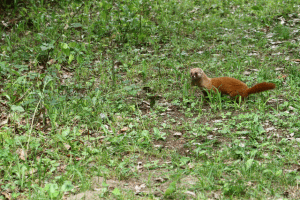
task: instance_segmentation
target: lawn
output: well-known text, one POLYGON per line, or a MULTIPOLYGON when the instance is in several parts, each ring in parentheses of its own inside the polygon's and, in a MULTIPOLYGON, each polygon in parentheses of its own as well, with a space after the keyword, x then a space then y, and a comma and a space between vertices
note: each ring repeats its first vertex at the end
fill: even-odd
POLYGON ((108 0, 96 1, 16 0, 16 7, 0 8, 0 192, 0 199, 218 199, 299 199, 300 162, 300 119, 300 2, 277 0, 236 0, 230 1, 208 0, 108 0), (230 76, 245 82, 249 87, 262 82, 275 83, 276 89, 250 95, 244 102, 235 101, 218 93, 212 93, 205 99, 200 89, 191 85, 190 68, 202 68, 209 77, 230 76))

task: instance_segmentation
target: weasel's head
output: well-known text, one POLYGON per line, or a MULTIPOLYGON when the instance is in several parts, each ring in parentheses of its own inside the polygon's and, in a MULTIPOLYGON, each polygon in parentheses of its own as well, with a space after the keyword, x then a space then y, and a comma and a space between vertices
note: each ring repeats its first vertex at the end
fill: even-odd
POLYGON ((190 75, 192 79, 193 80, 200 80, 201 79, 204 72, 203 71, 201 68, 194 68, 190 70, 190 75))

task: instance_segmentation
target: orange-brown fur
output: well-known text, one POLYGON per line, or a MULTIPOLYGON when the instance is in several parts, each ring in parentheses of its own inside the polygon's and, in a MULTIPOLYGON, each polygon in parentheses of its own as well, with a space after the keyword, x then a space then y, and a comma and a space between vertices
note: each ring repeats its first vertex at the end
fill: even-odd
POLYGON ((251 94, 273 89, 275 88, 275 84, 273 83, 267 83, 265 82, 257 84, 250 88, 244 83, 241 81, 237 79, 229 77, 225 77, 211 78, 207 77, 207 76, 201 68, 194 68, 190 70, 190 74, 192 79, 192 85, 200 87, 204 93, 204 96, 208 94, 202 89, 217 91, 217 90, 222 93, 220 94, 225 94, 229 95, 232 97, 242 96, 242 100, 243 99, 247 97, 251 94))

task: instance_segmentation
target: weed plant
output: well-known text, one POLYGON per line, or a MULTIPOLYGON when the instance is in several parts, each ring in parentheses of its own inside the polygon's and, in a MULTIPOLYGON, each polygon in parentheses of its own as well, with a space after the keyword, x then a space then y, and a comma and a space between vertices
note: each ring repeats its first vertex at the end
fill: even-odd
POLYGON ((155 1, 123 0, 45 1, 15 1, 15 7, 0 7, 0 125, 0 199, 45 199, 80 198, 76 194, 84 192, 87 199, 96 199, 88 195, 112 199, 164 198, 183 199, 189 198, 200 199, 299 199, 299 116, 300 103, 299 36, 300 5, 298 1, 269 0, 245 1, 221 1, 161 0, 155 1), (251 95, 244 102, 232 100, 219 94, 210 94, 205 100, 198 88, 190 86, 189 69, 200 66, 210 77, 227 76, 236 78, 251 86, 260 82, 272 82, 276 84, 276 90, 251 95))

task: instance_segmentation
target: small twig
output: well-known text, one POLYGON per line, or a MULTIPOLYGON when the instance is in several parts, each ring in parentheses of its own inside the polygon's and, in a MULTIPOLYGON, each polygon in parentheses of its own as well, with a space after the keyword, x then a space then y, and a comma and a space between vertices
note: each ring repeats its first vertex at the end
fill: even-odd
POLYGON ((112 67, 111 71, 112 69, 112 73, 113 87, 113 91, 115 88, 115 74, 114 65, 114 61, 112 58, 112 67))
POLYGON ((27 149, 29 149, 29 144, 30 140, 33 127, 34 120, 39 106, 42 99, 42 96, 41 96, 39 101, 36 107, 32 118, 31 125, 29 132, 29 136, 27 144, 27 149))

